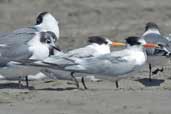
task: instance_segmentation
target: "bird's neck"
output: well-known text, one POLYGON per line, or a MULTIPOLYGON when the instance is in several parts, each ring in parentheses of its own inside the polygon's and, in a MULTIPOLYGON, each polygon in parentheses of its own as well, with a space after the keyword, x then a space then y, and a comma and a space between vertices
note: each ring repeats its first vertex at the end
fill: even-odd
POLYGON ((138 46, 136 45, 133 46, 127 45, 127 49, 137 51, 143 51, 143 46, 139 45, 138 46))
POLYGON ((160 31, 157 29, 150 29, 146 31, 142 36, 144 36, 151 33, 155 34, 159 34, 160 36, 160 31))
POLYGON ((37 44, 41 44, 40 39, 40 34, 37 33, 28 43, 29 46, 36 46, 37 44))
POLYGON ((110 47, 109 45, 103 44, 100 45, 95 43, 93 43, 87 46, 94 48, 97 52, 97 53, 106 54, 110 53, 111 52, 110 47))
POLYGON ((131 46, 127 48, 128 51, 130 55, 129 58, 133 59, 136 63, 137 66, 141 66, 142 65, 146 62, 147 58, 147 56, 145 52, 144 51, 142 46, 131 46))

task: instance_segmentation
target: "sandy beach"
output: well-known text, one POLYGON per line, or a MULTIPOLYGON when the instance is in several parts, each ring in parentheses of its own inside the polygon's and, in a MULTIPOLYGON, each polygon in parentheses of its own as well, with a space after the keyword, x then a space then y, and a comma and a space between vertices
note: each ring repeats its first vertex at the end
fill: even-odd
MULTIPOLYGON (((71 82, 69 73, 60 71, 55 71, 57 75, 68 77, 68 80, 55 80, 49 79, 33 81, 30 81, 30 85, 35 88, 30 90, 24 89, 18 89, 17 81, 1 80, 0 83, 0 114, 125 114, 170 114, 171 112, 171 63, 169 63, 164 66, 165 71, 154 76, 152 82, 148 82, 148 66, 146 65, 139 71, 135 73, 127 74, 128 78, 123 79, 119 81, 120 88, 116 90, 115 83, 110 79, 99 82, 86 81, 89 90, 80 89, 76 89, 75 85, 68 84, 71 82)), ((27 1, 21 0, 2 0, 0 3, 0 32, 8 32, 21 27, 31 26, 35 23, 35 19, 38 14, 43 11, 48 11, 54 15, 59 21, 61 36, 59 43, 63 50, 65 51, 87 45, 87 37, 93 35, 100 35, 108 37, 114 41, 121 41, 128 36, 133 35, 141 35, 144 31, 144 27, 147 22, 152 21, 157 23, 161 29, 162 34, 166 34, 171 33, 171 0, 94 0, 58 0, 54 1, 50 0, 31 0, 27 1)), ((17 74, 17 72, 13 72, 12 73, 17 74)))

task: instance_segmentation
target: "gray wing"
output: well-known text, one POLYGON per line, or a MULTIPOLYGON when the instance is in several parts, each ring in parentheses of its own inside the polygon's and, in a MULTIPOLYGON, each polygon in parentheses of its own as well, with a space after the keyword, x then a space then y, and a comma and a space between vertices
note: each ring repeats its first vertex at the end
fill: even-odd
POLYGON ((9 33, 0 33, 0 44, 13 44, 15 42, 20 44, 21 43, 26 42, 32 38, 35 34, 37 31, 38 33, 38 29, 35 27, 28 27, 24 28, 21 28, 9 33))
POLYGON ((75 57, 82 58, 93 57, 93 56, 96 51, 97 50, 95 50, 92 48, 87 46, 82 48, 81 48, 70 51, 62 56, 67 57, 75 57))
POLYGON ((171 42, 171 34, 167 34, 169 35, 162 36, 170 42, 171 42))
POLYGON ((66 53, 63 53, 59 55, 58 54, 54 56, 52 56, 44 60, 44 62, 46 62, 53 63, 53 62, 57 63, 61 65, 63 64, 64 65, 68 63, 69 64, 71 63, 65 58, 84 58, 95 57, 93 56, 96 51, 96 50, 93 49, 93 48, 86 46, 87 47, 72 50, 66 53))
POLYGON ((92 57, 94 57, 94 52, 95 54, 96 50, 88 46, 85 46, 87 47, 77 49, 70 51, 67 53, 63 54, 59 56, 52 56, 44 60, 45 63, 49 63, 62 66, 64 67, 65 66, 71 65, 75 64, 76 61, 72 59, 80 59, 80 58, 82 59, 87 58, 85 59, 92 57))
POLYGON ((160 48, 161 49, 157 48, 152 48, 154 49, 150 48, 145 49, 147 53, 147 55, 153 56, 156 55, 164 55, 168 52, 171 51, 171 45, 169 45, 169 41, 165 38, 162 36, 158 34, 154 34, 150 33, 152 34, 148 34, 144 36, 143 37, 147 43, 153 43, 158 44, 162 46, 162 49, 160 48))
POLYGON ((32 66, 40 66, 50 68, 58 69, 68 71, 73 71, 77 72, 94 74, 114 76, 120 75, 134 71, 136 67, 133 63, 135 62, 134 60, 130 61, 126 60, 125 57, 128 54, 122 51, 118 51, 111 54, 108 54, 96 57, 86 58, 69 57, 67 58, 55 58, 55 56, 50 57, 47 59, 42 63, 29 64, 32 66))
POLYGON ((9 34, 8 32, 0 32, 0 37, 3 37, 9 34))
POLYGON ((162 36, 166 39, 167 39, 169 43, 168 44, 168 49, 171 53, 171 34, 170 34, 166 36, 162 36))
POLYGON ((32 52, 29 51, 27 45, 17 45, 13 44, 13 45, 3 48, 0 48, 0 65, 1 67, 5 65, 10 61, 25 60, 31 57, 32 56, 32 52))
POLYGON ((159 44, 160 43, 166 45, 168 42, 169 41, 160 35, 158 34, 154 34, 150 33, 152 34, 148 34, 144 36, 145 41, 149 43, 158 43, 159 44))
POLYGON ((28 27, 24 28, 21 28, 14 31, 14 33, 32 33, 39 32, 38 28, 34 27, 28 27))
POLYGON ((0 62, 1 66, 5 65, 8 62, 12 60, 28 59, 32 54, 28 49, 27 42, 32 39, 35 35, 36 34, 26 33, 22 33, 14 34, 16 33, 13 33, 9 34, 3 37, 0 37, 0 62))
POLYGON ((66 66, 64 69, 66 70, 80 72, 94 74, 104 75, 115 76, 120 75, 131 72, 135 69, 136 66, 133 63, 132 65, 133 61, 128 61, 123 58, 123 56, 112 56, 111 54, 107 54, 99 57, 86 59, 87 60, 79 60, 83 62, 81 62, 74 65, 66 66))
POLYGON ((1 46, 2 44, 6 45, 21 44, 25 43, 32 39, 35 35, 35 33, 11 33, 2 37, 0 37, 0 42, 1 46))
POLYGON ((56 56, 51 56, 44 60, 43 62, 47 64, 62 66, 63 66, 63 67, 72 65, 92 63, 92 64, 98 62, 96 61, 105 60, 109 60, 113 62, 119 62, 123 61, 122 57, 125 56, 126 56, 127 52, 126 54, 126 51, 122 51, 124 50, 120 51, 117 51, 113 52, 110 54, 106 54, 99 56, 90 57, 86 57, 82 58, 73 56, 72 57, 68 56, 64 56, 60 57, 56 56), (115 58, 116 59, 111 59, 111 58, 115 58))

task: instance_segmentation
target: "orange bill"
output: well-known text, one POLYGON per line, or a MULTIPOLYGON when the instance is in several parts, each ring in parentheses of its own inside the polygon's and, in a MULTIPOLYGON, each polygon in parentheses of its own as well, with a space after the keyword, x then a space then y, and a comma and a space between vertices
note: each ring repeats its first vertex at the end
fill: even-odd
POLYGON ((152 43, 148 43, 144 44, 144 47, 147 48, 156 48, 161 47, 159 45, 152 43))
POLYGON ((126 46, 126 44, 125 43, 117 42, 112 42, 112 46, 126 46))

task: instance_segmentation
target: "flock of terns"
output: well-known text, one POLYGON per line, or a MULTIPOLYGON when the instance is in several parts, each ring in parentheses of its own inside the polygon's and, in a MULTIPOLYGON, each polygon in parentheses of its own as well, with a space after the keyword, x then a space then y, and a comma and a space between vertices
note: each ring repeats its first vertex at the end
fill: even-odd
MULTIPOLYGON (((43 12, 38 15, 36 20, 36 24, 34 26, 18 29, 12 32, 4 33, 0 33, 0 65, 1 69, 7 68, 14 67, 18 65, 32 67, 30 66, 48 68, 69 71, 78 89, 80 87, 78 81, 73 74, 78 73, 85 73, 90 74, 103 75, 113 77, 119 77, 115 82, 117 89, 119 86, 118 81, 120 76, 137 70, 142 68, 143 65, 147 62, 149 65, 149 81, 151 81, 151 75, 161 71, 162 73, 163 68, 159 69, 159 68, 153 71, 152 67, 159 65, 161 66, 165 64, 161 58, 166 60, 167 63, 171 55, 171 41, 170 37, 166 37, 161 35, 159 28, 155 23, 151 22, 147 23, 145 27, 145 31, 142 36, 130 36, 126 38, 124 42, 113 42, 106 37, 98 36, 89 36, 88 41, 89 45, 84 47, 72 50, 65 53, 60 49, 59 45, 60 44, 56 45, 60 37, 59 32, 58 22, 53 15, 48 12, 43 12), (120 46, 125 48, 118 51, 112 51, 112 53, 110 49, 111 45, 115 47, 120 46)), ((81 81, 85 89, 87 89, 87 87, 84 80, 84 76, 82 76, 81 81)), ((24 76, 26 80, 27 87, 29 86, 28 77, 24 76)))

